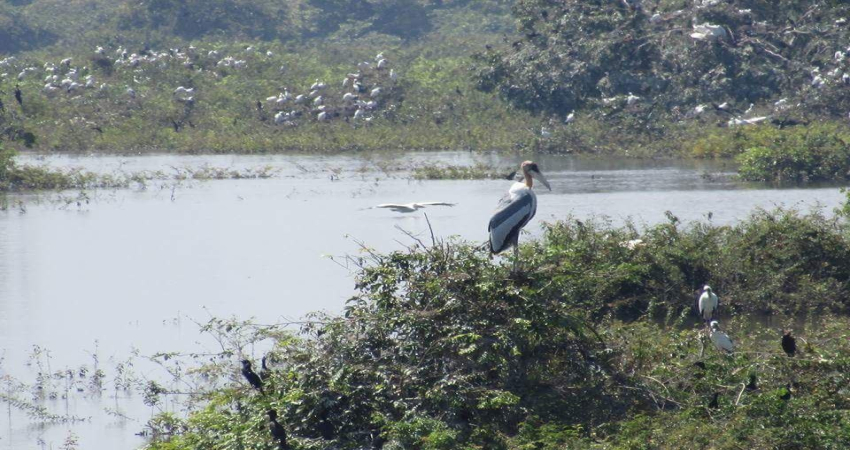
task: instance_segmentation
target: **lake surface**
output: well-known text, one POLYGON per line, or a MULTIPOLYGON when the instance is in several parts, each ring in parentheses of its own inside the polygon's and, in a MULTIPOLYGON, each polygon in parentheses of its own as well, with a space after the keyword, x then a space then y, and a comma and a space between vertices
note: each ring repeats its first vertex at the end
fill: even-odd
MULTIPOLYGON (((162 351, 201 351, 206 345, 192 320, 205 321, 210 315, 257 319, 261 323, 289 322, 315 310, 338 311, 354 291, 351 273, 327 257, 359 254, 359 242, 383 252, 413 243, 399 228, 430 240, 423 212, 404 214, 369 207, 385 202, 452 201, 458 206, 425 208, 437 237, 485 242, 488 218, 511 182, 504 180, 450 181, 414 181, 403 168, 428 162, 455 164, 485 163, 508 168, 525 158, 450 152, 395 156, 376 154, 364 157, 268 156, 27 156, 24 162, 61 167, 73 166, 106 173, 148 170, 175 171, 183 167, 222 167, 242 169, 271 165, 280 171, 275 178, 152 183, 145 189, 91 191, 77 206, 78 192, 7 197, 10 209, 0 212, 0 394, 8 388, 7 375, 30 383, 38 372, 33 346, 49 350, 51 370, 90 364, 94 352, 103 367, 113 367, 137 349, 142 355, 162 351)), ((607 216, 615 225, 631 219, 641 225, 662 222, 668 210, 684 221, 704 220, 710 212, 713 223, 728 224, 745 218, 754 208, 795 207, 802 209, 839 207, 844 197, 837 187, 773 189, 729 181, 734 167, 708 163, 606 160, 543 156, 536 159, 552 185, 552 191, 539 191, 538 214, 521 240, 539 235, 541 221, 607 216)), ((152 413, 139 397, 81 394, 38 401, 52 412, 92 418, 87 422, 71 424, 35 424, 19 411, 0 400, 0 449, 59 448, 71 430, 85 450, 133 449, 145 444, 136 434, 152 413), (121 411, 121 415, 104 412, 105 408, 121 411)), ((158 376, 152 368, 139 368, 148 377, 158 376)))

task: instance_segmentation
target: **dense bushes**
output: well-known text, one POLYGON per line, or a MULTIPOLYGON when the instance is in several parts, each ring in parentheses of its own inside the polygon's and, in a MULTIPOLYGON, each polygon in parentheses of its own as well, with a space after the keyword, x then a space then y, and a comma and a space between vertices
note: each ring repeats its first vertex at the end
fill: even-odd
POLYGON ((738 158, 740 165, 739 172, 742 179, 756 181, 804 181, 845 180, 850 178, 850 129, 845 126, 814 125, 806 128, 797 128, 766 133, 771 139, 752 139, 747 142, 748 147, 738 158))
MULTIPOLYGON (((357 277, 357 292, 339 318, 317 315, 303 325, 301 338, 244 322, 213 319, 204 328, 226 346, 222 355, 194 372, 213 384, 237 376, 233 356, 243 357, 256 339, 273 337, 277 345, 267 356, 271 369, 264 395, 235 384, 213 392, 189 419, 170 428, 178 436, 151 444, 154 449, 224 448, 274 448, 262 418, 268 409, 278 409, 295 449, 368 447, 379 435, 390 449, 673 448, 789 448, 802 443, 807 448, 837 448, 848 445, 846 409, 850 405, 848 344, 845 318, 816 317, 816 312, 846 312, 849 299, 845 286, 850 274, 846 229, 823 216, 777 211, 756 213, 738 226, 682 225, 675 219, 642 232, 574 221, 550 224, 542 240, 522 248, 522 275, 510 276, 507 265, 493 265, 484 250, 460 243, 444 243, 383 255, 366 250, 349 262, 362 266, 357 277), (739 351, 729 357, 715 351, 691 318, 695 290, 709 282, 721 296, 723 327, 733 336, 739 351), (757 313, 795 313, 801 355, 796 360, 781 354, 778 329, 760 326, 757 313), (718 393, 718 408, 706 409, 713 394, 718 393)), ((166 354, 161 362, 185 368, 178 355, 166 354)), ((775 326, 791 322, 772 315, 775 326)))
POLYGON ((523 36, 506 45, 493 47, 479 56, 479 87, 497 93, 513 103, 530 111, 563 117, 575 110, 577 116, 591 116, 639 134, 665 135, 668 127, 687 119, 725 124, 730 118, 749 112, 752 116, 773 114, 782 120, 811 116, 846 117, 850 104, 842 76, 848 69, 847 49, 850 44, 850 27, 845 26, 848 4, 818 0, 766 2, 746 0, 689 2, 645 1, 583 1, 520 0, 513 6, 523 36), (695 26, 707 23, 715 27, 716 38, 694 38, 695 26))

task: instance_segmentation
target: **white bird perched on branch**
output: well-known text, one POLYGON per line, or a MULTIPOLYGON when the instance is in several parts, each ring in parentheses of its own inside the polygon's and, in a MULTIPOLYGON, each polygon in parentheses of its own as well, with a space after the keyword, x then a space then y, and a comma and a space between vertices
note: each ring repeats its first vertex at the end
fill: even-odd
POLYGON ((698 40, 716 41, 726 37, 726 32, 725 28, 719 25, 715 25, 708 23, 704 23, 699 25, 695 24, 693 27, 694 32, 690 34, 691 38, 698 40))
POLYGON ((393 81, 396 81, 398 76, 394 69, 391 69, 389 74, 389 78, 393 81))
POLYGON ((488 226, 490 251, 494 254, 499 253, 512 246, 514 247, 514 253, 515 257, 513 271, 516 272, 518 265, 518 240, 521 229, 536 215, 537 197, 532 189, 534 178, 551 190, 549 183, 540 171, 537 164, 531 161, 526 161, 521 164, 521 170, 524 176, 523 181, 514 183, 507 194, 500 202, 500 206, 491 218, 488 226))
POLYGON ((708 285, 704 285, 702 293, 698 299, 697 304, 697 309, 700 316, 707 322, 711 320, 715 312, 719 306, 719 301, 717 295, 713 293, 712 288, 708 285))
POLYGON ((375 98, 381 95, 382 91, 383 90, 379 87, 373 88, 370 94, 370 97, 375 98))
POLYGON ((381 208, 390 209, 396 212, 407 213, 414 212, 419 209, 425 208, 427 206, 447 206, 452 207, 456 205, 456 203, 440 202, 413 202, 415 203, 399 204, 391 203, 381 204, 367 209, 381 208))
POLYGON ((710 335, 710 339, 716 348, 720 351, 730 353, 734 351, 734 343, 727 334, 719 329, 719 323, 715 320, 710 323, 711 332, 710 335))
POLYGON ((376 68, 379 69, 383 69, 387 67, 388 63, 389 62, 385 59, 382 59, 378 61, 376 68))

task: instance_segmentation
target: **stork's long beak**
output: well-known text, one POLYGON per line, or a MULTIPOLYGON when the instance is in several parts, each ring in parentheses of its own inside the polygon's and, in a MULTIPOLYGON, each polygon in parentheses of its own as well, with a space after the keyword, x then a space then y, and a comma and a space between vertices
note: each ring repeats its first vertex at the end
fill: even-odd
POLYGON ((530 171, 530 173, 533 178, 539 181, 546 187, 551 191, 551 188, 549 183, 545 177, 541 172, 534 170, 530 171))

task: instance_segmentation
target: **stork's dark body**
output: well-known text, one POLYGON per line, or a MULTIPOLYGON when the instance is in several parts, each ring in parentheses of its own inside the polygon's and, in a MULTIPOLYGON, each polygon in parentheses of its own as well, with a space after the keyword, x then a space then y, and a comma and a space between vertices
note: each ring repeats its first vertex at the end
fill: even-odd
POLYGON ((517 182, 517 186, 513 187, 507 197, 490 220, 487 228, 490 235, 490 251, 495 254, 517 245, 520 232, 525 225, 536 215, 536 197, 532 190, 517 182))

